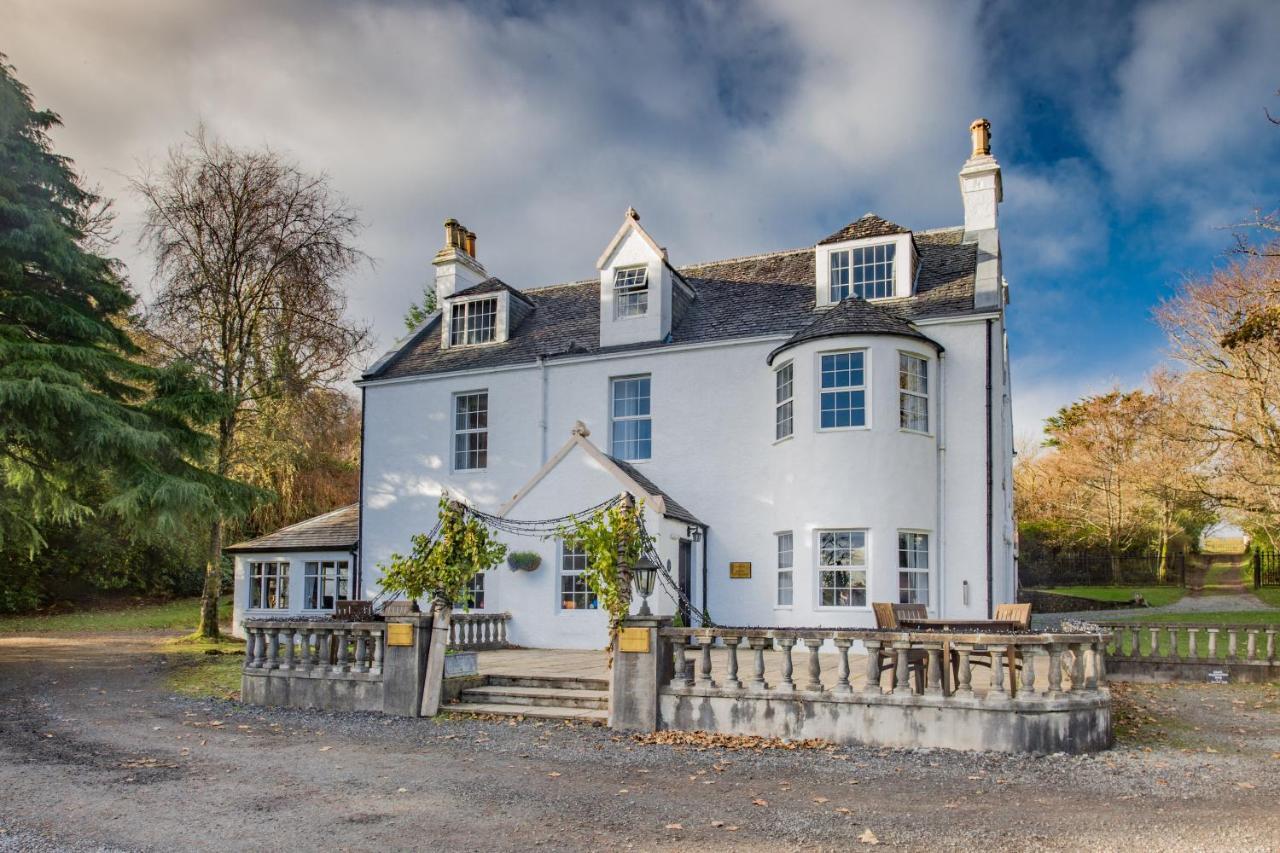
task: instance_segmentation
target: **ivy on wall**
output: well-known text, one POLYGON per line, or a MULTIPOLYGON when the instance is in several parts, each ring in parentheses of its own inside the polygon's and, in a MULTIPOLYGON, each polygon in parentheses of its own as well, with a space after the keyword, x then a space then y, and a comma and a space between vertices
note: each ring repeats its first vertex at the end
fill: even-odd
POLYGON ((408 555, 393 553, 387 562, 378 564, 383 573, 379 584, 387 593, 400 593, 412 600, 419 600, 429 593, 438 602, 452 604, 461 601, 471 578, 478 572, 490 570, 506 557, 507 547, 496 541, 493 533, 484 522, 467 512, 463 504, 442 496, 440 500, 438 532, 434 538, 427 534, 416 534, 411 538, 412 549, 408 555))

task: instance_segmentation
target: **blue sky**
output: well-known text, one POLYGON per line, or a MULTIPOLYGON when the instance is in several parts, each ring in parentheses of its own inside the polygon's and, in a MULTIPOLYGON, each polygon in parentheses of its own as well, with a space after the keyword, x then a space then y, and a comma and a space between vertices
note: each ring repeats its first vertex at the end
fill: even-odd
POLYGON ((1011 315, 1016 427, 1028 434, 1055 408, 1086 392, 1139 382, 1163 355, 1150 309, 1185 276, 1202 274, 1224 259, 1235 223, 1280 205, 1280 128, 1267 123, 1263 109, 1280 113, 1280 7, 1273 2, 1162 0, 1139 3, 956 2, 875 4, 838 2, 632 3, 191 2, 63 0, 0 0, 0 45, 41 104, 59 111, 67 124, 56 140, 91 180, 120 201, 121 254, 142 294, 150 291, 150 265, 135 244, 139 210, 124 179, 201 121, 234 143, 272 145, 330 179, 363 213, 362 245, 378 262, 351 279, 351 314, 372 323, 383 348, 401 334, 400 315, 428 278, 444 217, 456 216, 479 234, 479 255, 490 271, 517 287, 584 278, 630 204, 677 264, 810 244, 870 209, 914 229, 958 224, 962 215, 956 174, 968 151, 967 123, 979 115, 993 121, 993 149, 1005 169, 1002 237, 1013 300, 1011 315))

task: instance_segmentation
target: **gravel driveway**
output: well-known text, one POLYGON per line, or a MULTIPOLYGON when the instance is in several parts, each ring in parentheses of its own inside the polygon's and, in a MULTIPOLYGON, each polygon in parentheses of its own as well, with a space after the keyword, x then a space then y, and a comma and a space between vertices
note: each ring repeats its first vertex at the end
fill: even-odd
POLYGON ((1270 850, 1280 845, 1280 702, 1275 686, 1126 688, 1122 717, 1133 741, 1109 753, 1087 757, 1034 757, 855 749, 737 751, 639 744, 606 729, 472 720, 418 720, 263 709, 176 697, 163 688, 164 663, 148 638, 78 635, 0 640, 0 849, 147 850, 350 850, 851 849, 874 836, 880 846, 907 849, 982 850, 1270 850))

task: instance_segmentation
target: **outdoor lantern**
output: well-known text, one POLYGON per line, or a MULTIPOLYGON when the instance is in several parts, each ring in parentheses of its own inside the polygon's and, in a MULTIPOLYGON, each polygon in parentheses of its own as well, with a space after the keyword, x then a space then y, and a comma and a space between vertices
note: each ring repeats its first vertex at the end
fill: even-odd
POLYGON ((642 555, 632 568, 632 576, 635 589, 642 597, 642 604, 637 616, 652 616, 648 603, 648 598, 654 590, 658 566, 646 556, 642 555))

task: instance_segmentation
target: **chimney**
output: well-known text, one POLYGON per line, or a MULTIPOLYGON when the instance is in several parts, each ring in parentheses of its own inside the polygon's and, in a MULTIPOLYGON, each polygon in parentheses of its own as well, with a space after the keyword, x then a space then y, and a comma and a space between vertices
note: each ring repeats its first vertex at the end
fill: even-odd
POLYGON ((458 292, 488 279, 488 274, 475 257, 475 233, 467 229, 455 219, 451 218, 444 221, 445 244, 437 253, 432 262, 436 269, 436 289, 437 303, 443 307, 443 301, 458 292))
POLYGON ((964 207, 964 241, 977 243, 978 261, 975 276, 975 309, 996 309, 1002 305, 1002 277, 1000 247, 998 233, 998 207, 1002 200, 1002 186, 1000 166, 991 153, 991 124, 986 118, 980 118, 973 121, 969 127, 971 139, 971 154, 958 174, 964 207))
POLYGON ((959 174, 965 213, 965 232, 967 241, 975 232, 997 228, 997 206, 1002 200, 1002 184, 999 164, 991 154, 991 124, 986 118, 978 118, 970 124, 972 152, 959 174))

